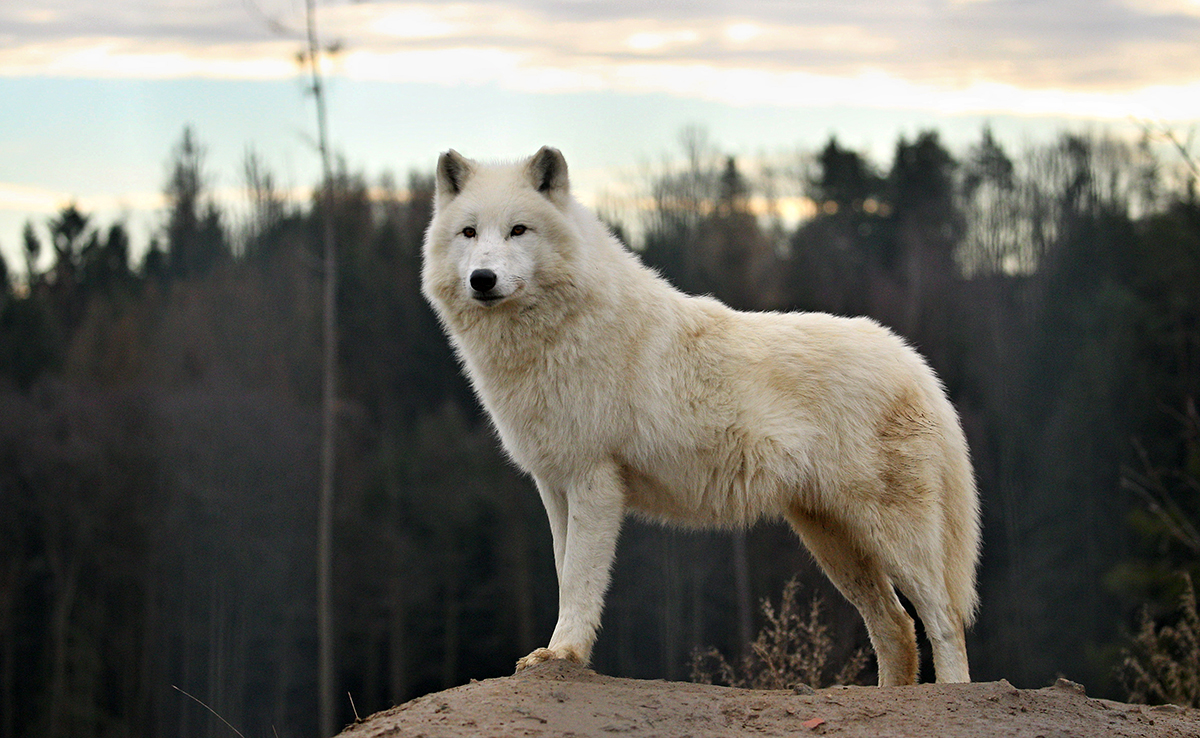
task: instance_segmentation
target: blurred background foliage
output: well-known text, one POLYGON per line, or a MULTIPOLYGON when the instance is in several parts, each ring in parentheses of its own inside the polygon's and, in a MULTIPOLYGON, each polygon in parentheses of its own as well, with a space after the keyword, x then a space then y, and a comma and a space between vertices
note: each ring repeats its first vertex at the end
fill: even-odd
MULTIPOLYGON (((1135 628, 1177 620, 1184 570, 1200 578, 1200 424, 1200 213, 1193 162, 1157 152, 1155 144, 1073 134, 1014 154, 985 131, 968 151, 948 152, 934 130, 899 140, 886 168, 831 138, 823 150, 745 161, 727 155, 699 128, 682 133, 680 154, 642 172, 634 207, 604 207, 604 215, 642 257, 687 292, 710 293, 741 309, 811 310, 870 315, 907 337, 942 375, 969 434, 983 503, 982 613, 969 639, 974 678, 1043 687, 1060 674, 1088 684, 1090 694, 1125 698, 1115 670, 1135 628), (785 217, 785 202, 809 203, 803 218, 785 217)), ((315 563, 320 329, 319 225, 313 203, 292 200, 253 151, 245 157, 245 212, 227 213, 213 197, 201 141, 188 129, 170 154, 161 228, 136 260, 124 223, 99 223, 73 205, 24 231, 25 263, 0 268, 0 736, 212 736, 227 730, 171 686, 194 694, 247 735, 311 735, 316 729, 315 563)), ((430 173, 370 182, 341 165, 332 180, 339 249, 339 402, 334 592, 337 680, 362 715, 470 679, 506 674, 551 632, 557 600, 548 529, 533 486, 506 462, 419 290, 420 247, 432 200, 430 173)), ((667 530, 631 520, 623 534, 594 667, 614 675, 682 679, 697 648, 743 655, 761 622, 760 599, 777 598, 790 578, 826 604, 835 659, 848 659, 867 642, 862 624, 782 525, 763 523, 744 535, 667 530)))

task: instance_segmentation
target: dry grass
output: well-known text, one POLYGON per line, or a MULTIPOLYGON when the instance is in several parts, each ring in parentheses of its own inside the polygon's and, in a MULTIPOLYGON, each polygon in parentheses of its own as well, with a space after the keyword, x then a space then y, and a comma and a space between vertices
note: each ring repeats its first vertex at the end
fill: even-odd
POLYGON ((1119 668, 1120 675, 1129 693, 1129 701, 1152 704, 1163 703, 1200 707, 1200 617, 1198 613, 1196 592, 1190 576, 1184 573, 1185 588, 1180 600, 1178 616, 1174 624, 1157 626, 1143 609, 1141 628, 1134 637, 1130 648, 1125 649, 1123 662, 1119 668))
POLYGON ((738 663, 732 663, 715 648, 693 654, 691 669, 691 681, 706 684, 716 683, 751 689, 788 689, 803 685, 818 688, 839 684, 856 684, 868 664, 868 652, 864 649, 857 650, 846 663, 839 665, 831 663, 834 645, 823 618, 823 603, 819 596, 812 597, 805 612, 796 601, 800 583, 794 578, 785 585, 778 610, 765 597, 761 604, 764 625, 750 646, 749 653, 738 663))

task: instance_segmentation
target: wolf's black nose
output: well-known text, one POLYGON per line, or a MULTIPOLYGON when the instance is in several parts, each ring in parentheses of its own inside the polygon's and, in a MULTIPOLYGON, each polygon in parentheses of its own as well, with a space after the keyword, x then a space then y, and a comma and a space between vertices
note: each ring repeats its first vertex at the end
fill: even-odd
POLYGON ((469 282, 472 289, 477 292, 482 293, 487 292, 494 288, 497 282, 497 276, 491 269, 476 269, 471 274, 469 278, 469 282))

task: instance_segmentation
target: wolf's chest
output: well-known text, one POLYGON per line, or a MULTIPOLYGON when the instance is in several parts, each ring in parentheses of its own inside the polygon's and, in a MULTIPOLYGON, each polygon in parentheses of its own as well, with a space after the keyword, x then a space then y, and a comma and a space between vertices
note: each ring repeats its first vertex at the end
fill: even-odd
POLYGON ((507 371, 473 377, 480 397, 494 424, 507 451, 520 466, 534 474, 544 473, 548 467, 562 468, 582 458, 594 458, 605 449, 613 446, 627 424, 628 409, 611 385, 600 378, 567 371, 546 372, 526 367, 526 371, 507 371))

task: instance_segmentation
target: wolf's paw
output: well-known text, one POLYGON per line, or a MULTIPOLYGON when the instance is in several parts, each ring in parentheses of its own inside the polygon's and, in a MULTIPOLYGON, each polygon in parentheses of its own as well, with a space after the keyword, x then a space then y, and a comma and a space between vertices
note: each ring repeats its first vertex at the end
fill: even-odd
POLYGON ((554 650, 547 648, 539 648, 517 661, 516 668, 518 672, 532 666, 556 659, 561 659, 573 662, 573 663, 582 664, 583 660, 575 650, 569 648, 554 650))

